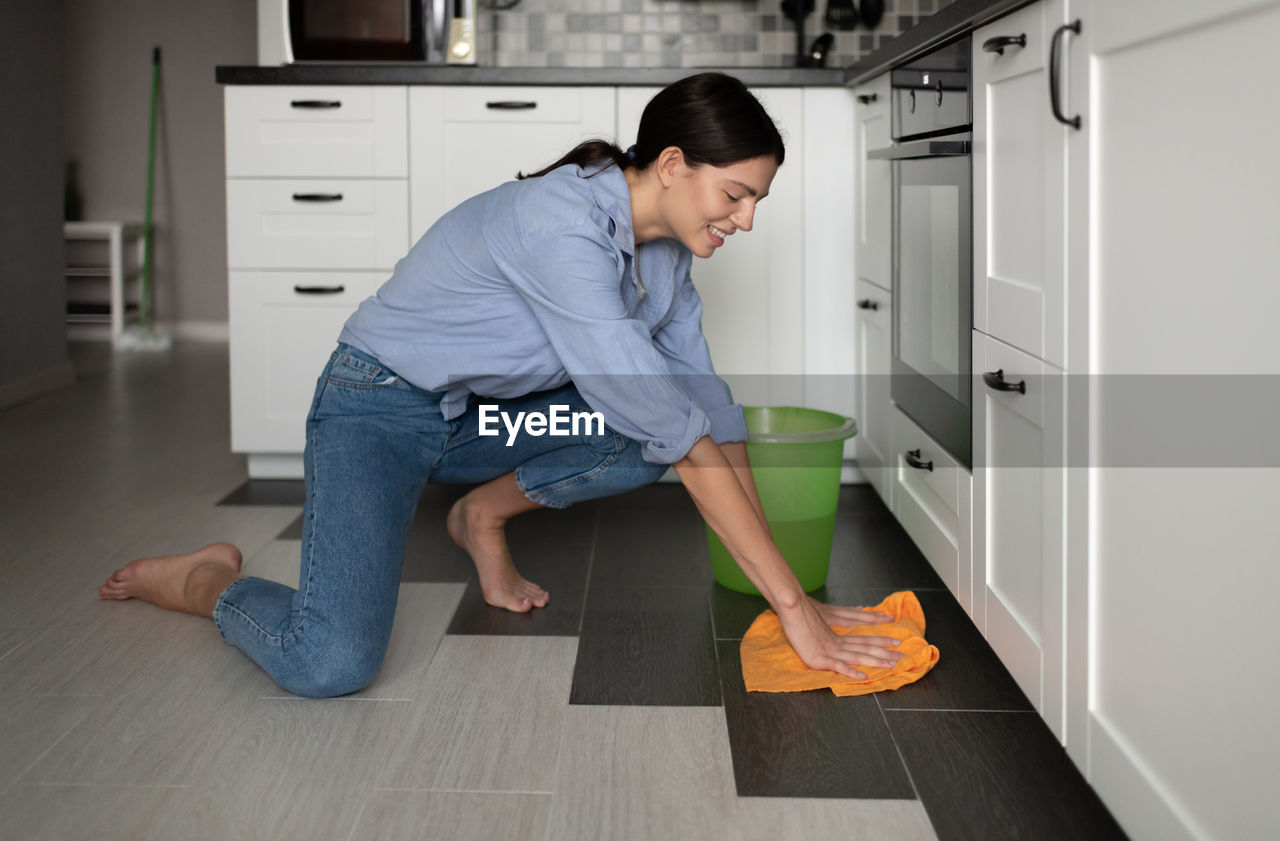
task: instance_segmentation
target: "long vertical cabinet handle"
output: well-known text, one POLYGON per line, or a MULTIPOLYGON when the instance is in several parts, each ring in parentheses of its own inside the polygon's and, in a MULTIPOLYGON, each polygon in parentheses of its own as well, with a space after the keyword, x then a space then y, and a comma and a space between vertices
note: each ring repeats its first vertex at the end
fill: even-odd
POLYGON ((1078 35, 1081 31, 1081 21, 1077 19, 1071 23, 1060 26, 1052 37, 1048 73, 1051 105, 1054 117, 1059 121, 1078 130, 1081 126, 1081 119, 1079 115, 1069 118, 1065 117, 1062 112, 1059 99, 1060 94, 1059 73, 1059 59, 1058 54, 1061 38, 1068 29, 1078 35))

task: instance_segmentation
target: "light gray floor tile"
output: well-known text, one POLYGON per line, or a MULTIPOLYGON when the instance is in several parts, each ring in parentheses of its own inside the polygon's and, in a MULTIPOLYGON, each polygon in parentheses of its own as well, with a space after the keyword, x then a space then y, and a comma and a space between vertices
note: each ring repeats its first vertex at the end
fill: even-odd
POLYGON ((738 798, 733 809, 733 831, 730 837, 742 841, 938 841, 922 804, 917 800, 861 800, 814 798, 738 798))
POLYGON ((0 824, 5 841, 154 841, 175 837, 165 832, 158 818, 171 808, 175 798, 184 792, 183 788, 151 786, 56 786, 19 784, 0 799, 0 824))
POLYGON ((370 795, 353 833, 351 839, 378 839, 382 841, 493 841, 497 839, 542 839, 545 830, 551 795, 540 794, 392 791, 378 791, 370 795))
POLYGON ((301 540, 276 540, 270 542, 252 556, 246 555, 242 571, 243 575, 261 578, 283 584, 296 589, 299 583, 301 540))
MULTIPOLYGON (((13 784, 88 715, 95 702, 92 698, 0 695, 0 793, 13 784)), ((0 828, 4 828, 5 822, 0 819, 0 828)))
POLYGON ((330 839, 347 840, 391 744, 403 733, 410 703, 402 701, 308 700, 259 700, 241 714, 224 746, 209 758, 205 783, 185 790, 162 820, 172 837, 192 841, 238 839, 269 839, 273 841, 330 839))
MULTIPOLYGON (((20 646, 39 629, 35 627, 0 627, 0 660, 20 646)), ((0 686, 4 685, 0 678, 0 686)))
POLYGON ((565 720, 577 646, 576 638, 491 637, 445 636, 427 670, 418 698, 412 705, 410 726, 378 778, 377 788, 463 791, 550 792, 555 776, 562 729, 565 720))
POLYGON ((737 800, 723 708, 705 707, 648 707, 572 706, 565 723, 565 736, 548 826, 547 841, 644 841, 657 838, 736 839, 734 817, 737 800))
POLYGON ((164 785, 184 785, 199 782, 213 752, 237 734, 247 709, 275 686, 263 671, 237 650, 223 643, 211 626, 206 633, 173 633, 163 639, 164 658, 135 673, 133 681, 116 693, 99 699, 90 714, 30 771, 24 781, 35 783, 164 785))

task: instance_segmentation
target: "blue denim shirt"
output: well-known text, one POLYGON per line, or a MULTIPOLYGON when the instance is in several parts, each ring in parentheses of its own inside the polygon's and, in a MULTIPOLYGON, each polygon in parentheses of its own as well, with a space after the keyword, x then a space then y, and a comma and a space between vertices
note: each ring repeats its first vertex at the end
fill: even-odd
POLYGON ((448 420, 464 414, 470 397, 511 398, 574 383, 591 408, 602 413, 607 425, 644 445, 644 458, 657 464, 681 459, 699 438, 709 433, 716 442, 747 440, 743 411, 714 369, 701 327, 701 301, 690 279, 691 251, 671 238, 635 244, 628 185, 622 172, 611 164, 597 175, 571 164, 539 178, 512 181, 467 200, 438 220, 395 268, 392 277, 348 319, 339 339, 371 354, 413 384, 425 390, 445 392, 441 407, 448 420))

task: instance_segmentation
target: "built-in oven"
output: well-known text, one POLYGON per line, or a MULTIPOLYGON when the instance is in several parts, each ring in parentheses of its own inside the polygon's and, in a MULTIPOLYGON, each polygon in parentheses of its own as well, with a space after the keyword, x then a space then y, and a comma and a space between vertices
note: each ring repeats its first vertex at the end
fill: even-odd
POLYGON ((933 51, 891 71, 892 147, 869 152, 869 157, 892 161, 892 289, 893 301, 891 398, 900 409, 962 464, 971 468, 972 190, 969 38, 965 38, 933 51))

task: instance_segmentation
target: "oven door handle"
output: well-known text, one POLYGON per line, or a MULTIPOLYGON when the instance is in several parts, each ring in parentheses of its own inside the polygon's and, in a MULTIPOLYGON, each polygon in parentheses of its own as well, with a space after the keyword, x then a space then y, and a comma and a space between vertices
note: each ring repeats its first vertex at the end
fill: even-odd
POLYGON ((900 144, 890 147, 870 151, 867 155, 868 159, 889 160, 896 160, 959 156, 967 156, 971 154, 971 141, 953 141, 925 140, 900 144))

